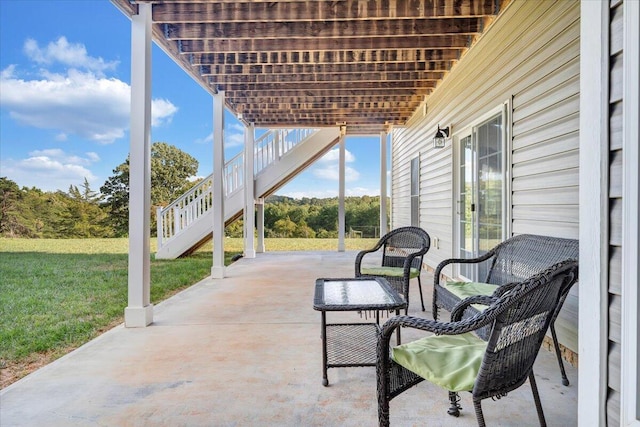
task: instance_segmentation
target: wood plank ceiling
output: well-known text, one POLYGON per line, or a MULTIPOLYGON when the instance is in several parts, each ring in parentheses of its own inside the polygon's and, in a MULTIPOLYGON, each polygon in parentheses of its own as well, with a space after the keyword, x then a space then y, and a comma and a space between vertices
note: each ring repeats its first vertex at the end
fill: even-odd
POLYGON ((318 127, 346 125, 347 134, 377 134, 394 126, 403 125, 488 25, 507 0, 341 0, 276 1, 138 0, 111 0, 129 16, 136 13, 138 3, 149 2, 153 4, 153 38, 182 67, 211 92, 225 91, 227 107, 248 123, 254 122, 257 127, 318 127))

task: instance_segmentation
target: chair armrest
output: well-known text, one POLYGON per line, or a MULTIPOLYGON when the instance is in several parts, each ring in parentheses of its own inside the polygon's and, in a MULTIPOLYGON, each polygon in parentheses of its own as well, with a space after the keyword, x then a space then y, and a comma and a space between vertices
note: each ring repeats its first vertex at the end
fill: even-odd
POLYGON ((461 320, 463 314, 467 307, 473 304, 480 304, 488 306, 494 303, 497 298, 493 296, 477 295, 466 298, 455 305, 451 312, 451 322, 456 322, 461 320))
MULTIPOLYGON (((500 307, 492 306, 482 312, 459 321, 451 322, 444 322, 411 316, 402 315, 393 317, 386 322, 382 327, 379 337, 379 349, 381 345, 388 347, 393 332, 400 327, 416 329, 431 332, 437 335, 457 335, 473 331, 492 323, 502 310, 500 307)), ((466 299, 472 300, 477 297, 471 297, 466 299)))
POLYGON ((434 272, 434 284, 439 285, 441 272, 447 265, 456 263, 461 264, 479 263, 489 259, 496 254, 493 249, 485 254, 479 257, 466 259, 460 258, 455 258, 447 259, 438 264, 434 272))
POLYGON ((376 245, 374 248, 360 251, 356 256, 355 263, 355 276, 360 278, 361 274, 361 267, 362 261, 365 255, 376 252, 380 249, 380 245, 376 245))
POLYGON ((416 252, 415 252, 407 256, 403 264, 403 276, 406 278, 410 277, 410 273, 414 259, 425 255, 429 248, 426 248, 420 251, 416 252))

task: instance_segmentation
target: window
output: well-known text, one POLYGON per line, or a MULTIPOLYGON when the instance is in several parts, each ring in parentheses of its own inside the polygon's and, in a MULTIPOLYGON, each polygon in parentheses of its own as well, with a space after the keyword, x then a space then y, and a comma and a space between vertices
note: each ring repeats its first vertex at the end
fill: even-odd
MULTIPOLYGON (((457 158, 456 191, 456 213, 457 256, 465 259, 480 256, 502 241, 505 235, 506 222, 505 217, 505 148, 505 111, 502 107, 500 112, 495 112, 488 118, 459 133, 457 139, 456 154, 457 158)), ((483 264, 469 264, 461 266, 457 274, 470 280, 482 280, 486 277, 488 265, 483 264)))

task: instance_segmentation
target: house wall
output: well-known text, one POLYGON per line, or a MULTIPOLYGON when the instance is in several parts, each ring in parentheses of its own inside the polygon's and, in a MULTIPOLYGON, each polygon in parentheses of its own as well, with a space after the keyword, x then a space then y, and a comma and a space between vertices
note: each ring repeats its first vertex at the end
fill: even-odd
POLYGON ((609 136, 608 140, 609 152, 609 241, 608 250, 609 254, 608 279, 608 354, 607 361, 608 371, 606 405, 607 425, 620 425, 621 360, 622 258, 623 167, 623 66, 624 62, 623 39, 623 2, 616 0, 610 2, 609 29, 609 70, 609 136))
MULTIPOLYGON (((440 244, 432 246, 425 258, 426 265, 433 268, 442 260, 454 256, 454 196, 452 144, 438 150, 432 148, 431 141, 438 125, 445 126, 452 125, 454 138, 457 132, 476 123, 478 119, 504 105, 508 106, 507 127, 507 157, 510 161, 506 179, 508 183, 508 235, 531 233, 578 239, 578 191, 579 63, 580 5, 578 1, 537 2, 513 0, 473 48, 469 50, 427 100, 427 105, 416 112, 405 128, 394 129, 392 136, 392 208, 393 228, 410 224, 410 160, 420 155, 421 172, 420 193, 420 225, 440 244)), ((577 351, 577 287, 575 285, 556 324, 560 342, 573 351, 577 351)))

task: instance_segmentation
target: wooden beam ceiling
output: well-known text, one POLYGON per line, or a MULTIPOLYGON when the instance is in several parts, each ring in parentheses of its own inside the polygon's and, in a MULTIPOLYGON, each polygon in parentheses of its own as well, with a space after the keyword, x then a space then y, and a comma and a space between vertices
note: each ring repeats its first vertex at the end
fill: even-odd
POLYGON ((225 91, 228 108, 243 115, 243 121, 262 127, 316 127, 346 124, 348 133, 357 134, 378 133, 393 125, 403 125, 473 43, 497 14, 505 0, 285 0, 277 1, 255 0, 138 0, 112 0, 128 15, 135 13, 137 3, 150 2, 153 6, 153 33, 155 39, 173 59, 212 92, 225 91))

